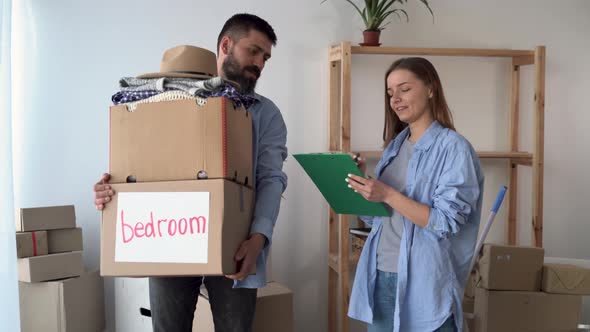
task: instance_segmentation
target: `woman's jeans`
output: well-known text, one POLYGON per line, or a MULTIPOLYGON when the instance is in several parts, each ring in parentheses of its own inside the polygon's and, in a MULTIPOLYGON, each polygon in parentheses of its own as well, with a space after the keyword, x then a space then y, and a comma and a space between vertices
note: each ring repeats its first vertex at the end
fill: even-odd
MULTIPOLYGON (((396 300, 397 273, 390 272, 386 272, 378 270, 377 275, 374 297, 373 320, 373 324, 368 326, 368 332, 393 332, 395 304, 396 300)), ((455 332, 456 330, 453 315, 445 321, 445 323, 434 332, 455 332)))

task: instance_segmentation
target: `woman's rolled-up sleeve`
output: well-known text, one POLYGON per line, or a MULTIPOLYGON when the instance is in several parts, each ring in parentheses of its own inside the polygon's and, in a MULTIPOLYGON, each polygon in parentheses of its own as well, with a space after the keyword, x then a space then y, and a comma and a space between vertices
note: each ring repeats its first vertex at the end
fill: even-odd
POLYGON ((447 238, 452 235, 458 233, 460 229, 469 219, 470 214, 476 210, 476 206, 481 193, 480 192, 479 178, 476 164, 479 163, 471 149, 465 147, 462 149, 452 149, 448 154, 433 195, 429 219, 426 229, 433 232, 438 238, 447 238))

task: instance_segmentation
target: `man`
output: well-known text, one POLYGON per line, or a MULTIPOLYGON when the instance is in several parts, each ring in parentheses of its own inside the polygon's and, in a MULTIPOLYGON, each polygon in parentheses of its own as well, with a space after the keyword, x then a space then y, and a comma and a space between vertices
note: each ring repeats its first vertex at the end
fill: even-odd
MULTIPOLYGON (((255 172, 255 189, 256 199, 249 239, 241 244, 234 257, 241 267, 239 272, 231 276, 200 277, 153 277, 149 279, 150 299, 154 332, 168 332, 191 331, 193 316, 201 283, 207 286, 216 332, 251 331, 256 301, 257 289, 266 285, 266 261, 274 227, 279 211, 281 195, 287 186, 287 178, 281 168, 287 155, 286 140, 287 131, 280 111, 272 101, 254 92, 257 81, 267 61, 271 56, 271 50, 277 39, 273 29, 267 22, 256 16, 248 14, 237 14, 230 18, 225 24, 218 38, 217 47, 218 54, 217 65, 219 76, 239 83, 243 94, 251 95, 256 101, 249 109, 253 122, 253 160, 255 172), (254 264, 256 268, 256 274, 247 276, 254 264)), ((108 184, 110 177, 107 173, 95 186, 95 206, 101 211, 114 193, 108 184)))

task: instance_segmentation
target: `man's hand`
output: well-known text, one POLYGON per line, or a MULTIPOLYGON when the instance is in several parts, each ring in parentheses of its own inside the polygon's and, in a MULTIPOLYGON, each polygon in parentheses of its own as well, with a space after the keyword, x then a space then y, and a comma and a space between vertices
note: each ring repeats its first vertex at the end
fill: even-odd
POLYGON ((266 238, 263 234, 255 233, 248 239, 243 242, 238 249, 234 257, 235 262, 240 264, 240 271, 236 274, 225 276, 228 278, 236 280, 242 280, 246 278, 251 270, 255 268, 258 255, 259 255, 263 248, 266 242, 266 238))
POLYGON ((102 210, 107 203, 111 201, 111 196, 113 196, 114 192, 108 182, 110 179, 110 174, 105 173, 102 177, 94 186, 95 199, 94 202, 97 210, 102 210))

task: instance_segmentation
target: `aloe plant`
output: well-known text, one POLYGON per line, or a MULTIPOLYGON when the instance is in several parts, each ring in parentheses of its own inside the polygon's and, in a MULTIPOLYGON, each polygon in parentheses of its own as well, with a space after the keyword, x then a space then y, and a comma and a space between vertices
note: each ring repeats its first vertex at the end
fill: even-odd
MULTIPOLYGON (((365 31, 378 31, 383 30, 386 25, 391 22, 384 22, 390 15, 395 14, 401 19, 403 14, 408 22, 409 21, 409 17, 406 11, 400 8, 395 8, 391 7, 397 2, 401 4, 406 4, 409 0, 364 0, 365 6, 361 11, 360 7, 352 0, 344 0, 352 5, 362 18, 365 26, 365 31)), ((428 0, 417 0, 424 4, 434 18, 434 15, 432 10, 429 5, 428 0)), ((321 3, 328 1, 324 0, 321 3)))

